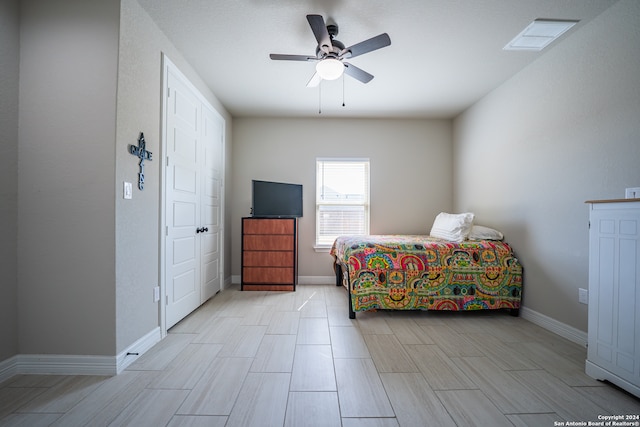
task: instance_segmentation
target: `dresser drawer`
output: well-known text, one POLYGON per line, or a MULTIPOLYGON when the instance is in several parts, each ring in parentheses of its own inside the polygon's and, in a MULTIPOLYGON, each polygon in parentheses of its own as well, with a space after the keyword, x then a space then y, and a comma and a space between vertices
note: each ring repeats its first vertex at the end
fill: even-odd
POLYGON ((244 219, 243 225, 244 227, 244 234, 285 234, 294 235, 294 220, 290 219, 262 219, 244 219))
POLYGON ((294 267, 294 255, 293 251, 245 251, 243 254, 243 265, 246 267, 267 267, 271 266, 276 267, 294 267))
POLYGON ((275 284, 289 284, 294 282, 294 267, 244 267, 242 271, 242 283, 275 284))
POLYGON ((292 251, 294 247, 294 235, 243 235, 243 251, 272 251, 287 250, 292 251))

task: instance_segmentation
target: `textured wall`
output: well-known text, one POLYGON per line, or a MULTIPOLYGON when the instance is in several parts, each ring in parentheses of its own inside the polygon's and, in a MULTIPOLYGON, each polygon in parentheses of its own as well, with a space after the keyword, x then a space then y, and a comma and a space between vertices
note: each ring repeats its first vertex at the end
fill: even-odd
MULTIPOLYGON (((119 353, 138 339, 160 325, 159 303, 153 302, 153 287, 160 284, 160 270, 159 253, 160 249, 161 169, 163 165, 161 146, 161 121, 162 53, 167 54, 169 58, 225 119, 228 131, 231 127, 231 117, 186 61, 135 0, 123 0, 120 27, 120 43, 118 77, 117 138, 115 147, 116 169, 115 189, 116 193, 116 254, 117 348, 119 353), (153 161, 145 161, 145 189, 141 192, 137 187, 138 159, 127 152, 128 144, 137 144, 138 134, 142 131, 145 135, 147 149, 153 153, 153 161), (132 182, 134 187, 132 200, 124 200, 122 196, 123 181, 132 182)), ((227 131, 226 142, 230 146, 230 133, 227 131)), ((230 275, 230 268, 226 267, 225 274, 230 275)), ((230 248, 230 243, 225 243, 225 247, 230 248)))
POLYGON ((113 354, 115 344, 114 205, 114 152, 118 42, 119 0, 95 0, 83 2, 64 0, 47 1, 27 0, 21 2, 20 62, 19 211, 18 244, 20 354, 113 354))
POLYGON ((0 300, 0 361, 18 353, 17 252, 17 234, 18 144, 18 96, 19 74, 19 31, 18 0, 0 2, 0 95, 0 146, 0 237, 0 269, 2 276, 0 283, 0 291, 3 296, 0 300))
POLYGON ((316 253, 313 248, 315 240, 315 160, 319 157, 364 157, 370 159, 371 222, 370 234, 427 234, 436 215, 452 208, 452 167, 451 124, 450 120, 406 120, 398 119, 378 120, 356 119, 262 119, 240 118, 234 121, 232 222, 233 274, 240 275, 241 230, 240 217, 249 216, 251 201, 251 179, 258 179, 303 184, 304 215, 299 224, 299 276, 333 276, 332 259, 328 253, 316 253))
POLYGON ((640 72, 640 3, 634 0, 624 0, 615 4, 594 20, 544 52, 539 59, 460 116, 454 123, 455 205, 456 209, 476 211, 476 220, 503 229, 508 241, 512 243, 524 267, 524 303, 526 307, 583 331, 587 331, 587 306, 578 303, 578 288, 588 288, 588 207, 584 202, 591 199, 624 198, 624 188, 640 186, 640 141, 640 72))

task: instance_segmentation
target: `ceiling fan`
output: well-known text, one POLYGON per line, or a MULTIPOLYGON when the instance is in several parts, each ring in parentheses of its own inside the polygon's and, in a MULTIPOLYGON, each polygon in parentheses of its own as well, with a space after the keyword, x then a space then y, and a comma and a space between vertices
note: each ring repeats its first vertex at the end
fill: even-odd
POLYGON ((375 76, 343 60, 352 58, 391 45, 391 40, 386 32, 346 48, 343 43, 334 38, 338 33, 338 26, 334 24, 326 25, 322 16, 310 14, 307 19, 318 43, 315 56, 276 54, 270 54, 271 60, 317 61, 315 73, 306 86, 313 87, 318 86, 321 80, 334 80, 338 78, 344 73, 364 83, 371 81, 375 76))

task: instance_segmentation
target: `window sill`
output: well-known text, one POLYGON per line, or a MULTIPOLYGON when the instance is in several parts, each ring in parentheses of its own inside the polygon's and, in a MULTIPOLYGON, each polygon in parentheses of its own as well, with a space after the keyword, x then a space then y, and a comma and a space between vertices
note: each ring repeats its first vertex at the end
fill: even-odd
POLYGON ((314 248, 315 252, 320 253, 329 253, 331 249, 331 245, 314 245, 314 248))

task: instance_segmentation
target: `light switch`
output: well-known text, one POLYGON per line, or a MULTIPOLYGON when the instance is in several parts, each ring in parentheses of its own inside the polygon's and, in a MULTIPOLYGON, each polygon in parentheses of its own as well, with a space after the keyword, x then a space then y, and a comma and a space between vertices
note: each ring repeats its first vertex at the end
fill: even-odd
POLYGON ((579 291, 578 298, 578 302, 584 304, 588 304, 588 291, 587 289, 579 288, 578 291, 579 291))
POLYGON ((128 182, 124 182, 124 184, 123 195, 124 199, 132 199, 132 183, 128 182))

